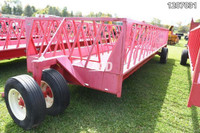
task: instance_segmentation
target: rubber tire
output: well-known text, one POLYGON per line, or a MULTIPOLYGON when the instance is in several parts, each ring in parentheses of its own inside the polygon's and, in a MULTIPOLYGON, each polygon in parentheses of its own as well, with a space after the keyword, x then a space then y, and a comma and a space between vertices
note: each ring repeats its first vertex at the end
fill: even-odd
POLYGON ((182 65, 186 65, 188 57, 188 49, 184 49, 182 52, 180 64, 182 65))
POLYGON ((42 91, 41 90, 39 86, 34 80, 33 78, 28 75, 21 75, 13 77, 12 77, 7 80, 5 87, 5 92, 4 90, 5 96, 5 100, 8 111, 15 123, 24 129, 27 130, 37 126, 38 125, 44 120, 46 112, 45 107, 45 102, 42 91), (26 116, 24 120, 20 120, 16 118, 11 109, 8 100, 8 96, 9 92, 11 89, 15 89, 20 93, 24 100, 26 107, 26 116))
POLYGON ((160 63, 166 64, 165 63, 167 62, 168 54, 168 48, 167 47, 163 47, 160 54, 160 63))
POLYGON ((50 115, 55 116, 60 114, 64 112, 64 111, 68 106, 70 102, 70 95, 68 86, 66 81, 62 75, 57 71, 54 69, 46 69, 45 71, 44 69, 42 76, 42 80, 44 81, 50 86, 53 93, 54 99, 53 105, 49 108, 46 108, 46 111, 48 115, 50 115))

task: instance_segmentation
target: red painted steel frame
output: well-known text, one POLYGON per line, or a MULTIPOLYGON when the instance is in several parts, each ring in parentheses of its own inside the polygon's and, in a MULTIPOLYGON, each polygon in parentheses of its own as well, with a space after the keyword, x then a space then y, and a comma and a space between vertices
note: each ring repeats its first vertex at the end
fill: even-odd
POLYGON ((23 19, 4 18, 0 18, 0 60, 13 58, 16 57, 24 56, 26 55, 25 51, 26 49, 25 32, 25 20, 23 19))
POLYGON ((190 31, 188 45, 189 58, 190 60, 192 83, 190 95, 188 103, 188 107, 191 107, 192 105, 200 107, 200 26, 197 27, 190 31))
MULTIPOLYGON (((25 19, 4 18, 3 18, 0 18, 0 60, 8 59, 17 57, 26 56, 26 49, 25 26, 25 19)), ((45 27, 46 29, 46 23, 41 22, 37 22, 36 25, 32 34, 33 38, 35 41, 35 45, 38 51, 40 49, 41 39, 45 37, 45 35, 53 36, 52 35, 52 33, 46 33, 46 30, 48 30, 43 28, 45 27)), ((49 28, 50 31, 53 32, 59 27, 57 27, 60 23, 62 19, 63 18, 56 18, 49 28)), ((68 30, 72 30, 75 28, 70 26, 72 26, 73 25, 68 25, 68 30)), ((84 45, 84 42, 80 40, 80 46, 84 45)), ((87 42, 88 45, 91 45, 93 41, 91 39, 90 42, 87 42)), ((41 47, 45 48, 46 46, 46 44, 45 44, 41 47)), ((56 45, 55 44, 51 46, 52 48, 56 45)), ((63 42, 64 44, 67 42, 63 42)), ((75 23, 78 24, 78 23, 79 22, 75 23)))
POLYGON ((27 65, 28 71, 33 73, 34 79, 40 84, 41 81, 42 71, 47 68, 53 68, 59 71, 69 83, 80 85, 117 95, 117 97, 121 97, 122 85, 123 80, 149 60, 163 47, 167 46, 168 30, 160 27, 154 26, 141 22, 139 22, 124 18, 63 18, 59 24, 56 24, 57 29, 52 30, 51 26, 54 25, 55 18, 28 18, 26 21, 27 53, 27 65), (44 36, 39 39, 33 39, 33 33, 35 32, 37 23, 43 23, 42 28, 45 29, 44 36), (40 48, 37 50, 35 46, 36 40, 40 43, 40 48), (115 25, 115 22, 119 22, 123 25, 115 25), (110 20, 114 24, 107 24, 110 20), (83 46, 78 42, 83 41, 83 46), (51 47, 54 43, 55 47, 51 47), (46 47, 42 47, 45 45, 46 43, 46 47), (90 42, 90 45, 87 43, 90 42))

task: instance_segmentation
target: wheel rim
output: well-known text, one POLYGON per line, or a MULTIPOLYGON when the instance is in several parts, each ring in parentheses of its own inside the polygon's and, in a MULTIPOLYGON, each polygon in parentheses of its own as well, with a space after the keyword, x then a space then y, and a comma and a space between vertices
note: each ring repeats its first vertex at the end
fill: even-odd
POLYGON ((49 84, 44 81, 41 81, 41 86, 40 86, 42 90, 45 100, 46 104, 46 108, 50 108, 53 104, 54 100, 54 97, 51 87, 48 85, 49 84))
POLYGON ((8 102, 12 112, 17 119, 21 120, 21 121, 25 119, 26 115, 26 106, 23 98, 19 92, 15 89, 11 89, 8 94, 8 102))

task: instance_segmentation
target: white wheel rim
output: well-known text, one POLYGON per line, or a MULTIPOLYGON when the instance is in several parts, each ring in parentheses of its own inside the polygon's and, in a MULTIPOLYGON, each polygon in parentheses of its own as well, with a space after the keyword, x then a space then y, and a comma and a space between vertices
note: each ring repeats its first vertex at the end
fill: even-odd
POLYGON ((41 86, 40 86, 42 90, 45 100, 46 104, 46 108, 50 108, 53 104, 54 100, 54 97, 53 92, 51 88, 48 84, 49 83, 44 82, 46 81, 41 81, 41 86))
POLYGON ((16 118, 22 121, 23 120, 26 118, 26 106, 23 98, 19 92, 15 89, 11 89, 8 94, 8 102, 12 112, 16 118))

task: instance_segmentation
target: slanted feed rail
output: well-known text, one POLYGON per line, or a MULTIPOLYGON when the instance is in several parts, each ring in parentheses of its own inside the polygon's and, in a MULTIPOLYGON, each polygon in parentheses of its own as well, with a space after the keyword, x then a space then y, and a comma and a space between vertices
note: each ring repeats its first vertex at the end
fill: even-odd
MULTIPOLYGON (((17 57, 26 56, 26 40, 25 33, 26 35, 25 23, 25 19, 6 18, 0 18, 0 60, 9 59, 17 57)), ((33 34, 33 38, 34 40, 37 39, 37 40, 43 37, 45 33, 43 28, 42 30, 41 28, 43 24, 44 23, 37 23, 33 34)), ((54 23, 58 25, 61 20, 61 18, 59 19, 54 20, 54 23)), ((40 44, 41 43, 39 43, 35 41, 35 45, 37 49, 38 48, 40 44)), ((53 31, 56 28, 51 27, 53 31)))
POLYGON ((162 63, 166 63, 168 49, 166 49, 168 37, 168 30, 142 22, 135 21, 124 18, 63 18, 52 30, 52 26, 56 18, 26 18, 27 66, 27 70, 33 74, 33 78, 26 75, 22 75, 10 78, 7 82, 5 88, 5 99, 9 112, 17 124, 25 129, 30 129, 39 123, 44 119, 45 113, 52 115, 56 115, 61 113, 65 110, 69 103, 69 91, 67 86, 67 82, 73 84, 79 85, 113 94, 121 98, 122 88, 122 82, 130 75, 157 54, 161 55, 160 62, 162 63), (10 104, 8 99, 14 99, 15 98, 12 93, 16 94, 20 100, 15 105, 21 107, 17 113, 13 108, 15 104, 10 104), (37 27, 38 22, 43 24, 38 27, 44 30, 44 36, 37 38, 33 37, 37 27), (40 112, 31 110, 31 109, 39 108, 40 112), (32 113, 32 117, 26 117, 30 112, 32 113), (20 87, 16 86, 16 82, 21 85, 20 87), (40 47, 36 47, 38 42, 40 47), (31 97, 27 97, 27 92, 31 97), (29 102, 35 104, 25 104, 29 102), (26 112, 22 110, 26 108, 26 112), (33 91, 27 91, 31 89, 33 91), (29 121, 35 121, 32 123, 29 121))
MULTIPOLYGON (((26 39, 25 35, 26 33, 25 23, 25 19, 5 18, 0 18, 0 60, 9 59, 17 57, 26 56, 26 39)), ((58 27, 62 19, 63 18, 54 18, 54 20, 50 23, 45 23, 42 21, 38 21, 38 23, 35 23, 34 33, 33 31, 32 36, 32 37, 34 40, 36 48, 39 48, 42 41, 40 40, 42 39, 47 35, 52 36, 52 35, 58 27), (48 28, 48 30, 43 28, 48 28), (49 33, 46 32, 48 31, 49 33)), ((70 27, 73 25, 68 25, 68 27, 67 28, 73 31, 73 28, 75 27, 70 27)), ((83 41, 82 40, 78 40, 81 42, 79 42, 81 46, 83 45, 83 41)), ((87 43, 90 45, 92 41, 87 43)), ((46 47, 46 44, 44 44, 43 47, 46 47)), ((39 18, 42 19, 44 18, 39 18)), ((65 43, 67 42, 62 42, 65 43)))
POLYGON ((189 36, 188 44, 187 48, 189 49, 183 51, 182 56, 182 61, 183 65, 186 64, 187 58, 188 57, 189 57, 191 70, 192 83, 190 95, 188 103, 188 107, 191 107, 192 105, 200 107, 200 26, 198 26, 190 31, 189 36), (184 63, 183 64, 183 59, 186 62, 184 63))
POLYGON ((4 18, 0 18, 0 60, 13 58, 16 57, 25 56, 26 43, 25 38, 25 20, 23 19, 4 18))

